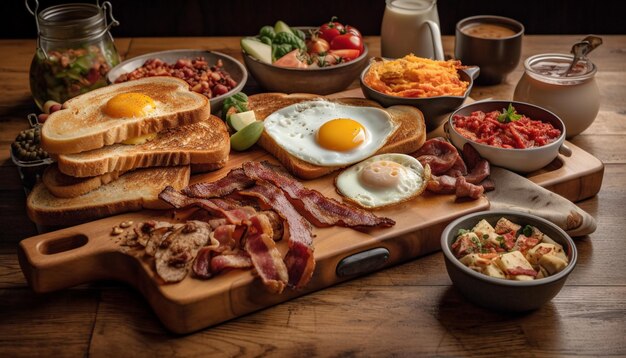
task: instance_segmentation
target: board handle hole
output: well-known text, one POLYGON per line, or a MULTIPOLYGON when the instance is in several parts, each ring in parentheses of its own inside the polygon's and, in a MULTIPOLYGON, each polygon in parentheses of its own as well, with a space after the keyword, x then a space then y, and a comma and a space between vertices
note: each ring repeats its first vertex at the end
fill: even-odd
POLYGON ((88 243, 88 237, 82 234, 50 240, 42 243, 38 248, 41 253, 45 255, 51 255, 72 250, 76 249, 83 246, 88 243))

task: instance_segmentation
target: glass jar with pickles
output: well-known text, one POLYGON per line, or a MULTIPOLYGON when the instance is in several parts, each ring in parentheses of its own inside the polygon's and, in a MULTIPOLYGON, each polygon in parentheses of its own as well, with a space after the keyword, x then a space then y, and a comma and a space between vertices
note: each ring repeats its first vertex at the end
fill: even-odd
POLYGON ((39 4, 35 0, 35 9, 31 10, 27 0, 25 5, 35 17, 38 30, 37 47, 30 69, 30 84, 32 96, 41 110, 45 102, 51 100, 62 103, 71 98, 108 84, 107 77, 109 70, 121 61, 109 29, 119 23, 113 18, 111 4, 107 1, 100 6, 92 4, 63 4, 50 7, 40 12, 37 11, 39 4), (107 9, 112 21, 107 23, 107 9))

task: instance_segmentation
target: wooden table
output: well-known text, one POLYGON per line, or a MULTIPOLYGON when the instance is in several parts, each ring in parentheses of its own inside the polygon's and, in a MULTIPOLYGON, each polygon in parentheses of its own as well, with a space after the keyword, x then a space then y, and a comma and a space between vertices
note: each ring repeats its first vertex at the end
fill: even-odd
MULTIPOLYGON (((166 331, 141 296, 129 287, 113 282, 101 282, 43 295, 34 294, 27 285, 17 262, 16 245, 22 239, 36 234, 35 226, 26 218, 24 193, 15 167, 9 157, 9 147, 18 132, 28 127, 25 115, 35 111, 28 84, 29 65, 35 46, 35 40, 0 40, 0 176, 0 348, 0 356, 63 355, 126 356, 153 353, 170 356, 197 355, 250 356, 362 356, 419 355, 436 356, 491 355, 495 356, 580 355, 626 355, 626 273, 624 262, 626 242, 626 36, 603 36, 604 44, 591 55, 599 70, 596 76, 602 96, 601 110, 595 123, 571 142, 602 160, 606 166, 602 189, 596 197, 577 204, 598 219, 598 229, 593 235, 576 240, 579 253, 578 265, 558 296, 539 310, 521 315, 492 313, 466 302, 451 285, 440 252, 314 293, 250 315, 187 336, 175 336, 166 331)), ((117 48, 126 59, 152 51, 180 48, 201 48, 220 51, 241 59, 238 38, 135 38, 116 40, 117 48)), ((538 53, 566 52, 580 36, 525 36, 522 58, 538 53)), ((487 87, 474 87, 471 96, 477 100, 488 97, 510 99, 522 71, 522 64, 502 85, 487 87)), ((380 54, 379 37, 366 38, 372 55, 380 54)), ((445 53, 453 53, 454 37, 444 37, 445 53)))

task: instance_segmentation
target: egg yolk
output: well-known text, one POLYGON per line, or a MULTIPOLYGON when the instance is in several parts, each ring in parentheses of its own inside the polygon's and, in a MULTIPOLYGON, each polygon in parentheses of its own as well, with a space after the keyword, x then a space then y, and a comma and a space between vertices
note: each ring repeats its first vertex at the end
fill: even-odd
POLYGON ((399 184, 402 173, 404 169, 401 164, 386 160, 378 161, 369 164, 361 170, 359 178, 362 184, 371 188, 379 189, 395 187, 399 184))
POLYGON ((104 108, 104 111, 108 116, 116 118, 134 118, 147 115, 156 109, 156 105, 152 98, 146 95, 139 93, 134 93, 126 93, 118 94, 108 100, 104 108))
POLYGON ((337 118, 324 123, 318 130, 316 139, 319 145, 326 149, 336 151, 349 151, 359 146, 365 139, 365 128, 358 122, 352 119, 346 118, 337 118))

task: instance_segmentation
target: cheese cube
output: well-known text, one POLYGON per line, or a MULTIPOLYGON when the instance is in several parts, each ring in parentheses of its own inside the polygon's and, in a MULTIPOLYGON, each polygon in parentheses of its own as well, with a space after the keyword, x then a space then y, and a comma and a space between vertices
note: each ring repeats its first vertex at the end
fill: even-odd
POLYGON ((483 257, 482 258, 480 254, 474 253, 473 254, 469 254, 460 259, 460 262, 467 266, 471 268, 476 267, 481 267, 481 271, 482 271, 482 267, 486 266, 490 264, 491 260, 483 257))
POLYGON ((554 255, 548 254, 541 257, 539 261, 539 265, 544 268, 551 276, 563 270, 567 266, 567 262, 558 257, 554 255))
POLYGON ((495 229, 495 230, 498 234, 509 233, 509 232, 515 234, 519 229, 520 231, 521 226, 512 222, 505 218, 500 218, 496 224, 495 229))
POLYGON ((532 276, 524 272, 535 272, 531 265, 522 254, 518 251, 513 251, 508 253, 503 254, 495 260, 496 263, 504 273, 512 279, 518 279, 522 280, 526 278, 523 277, 517 278, 517 276, 532 276))
POLYGON ((485 266, 482 273, 492 277, 505 279, 506 278, 503 272, 495 263, 496 262, 490 262, 489 265, 485 266))
POLYGON ((562 247, 553 244, 547 243, 541 243, 530 249, 527 253, 526 256, 529 262, 533 265, 539 265, 540 260, 542 256, 547 255, 553 255, 566 262, 567 264, 568 259, 563 250, 562 247))
POLYGON ((492 233, 495 233, 495 229, 484 219, 483 219, 477 223, 471 231, 475 232, 478 236, 482 237, 484 235, 488 235, 492 233))
POLYGON ((548 236, 544 234, 542 238, 542 243, 548 243, 553 245, 557 247, 559 252, 564 252, 563 246, 557 242, 552 239, 548 236))
POLYGON ((540 240, 534 237, 528 237, 522 234, 517 237, 515 244, 512 249, 513 250, 517 250, 525 254, 532 248, 536 246, 540 241, 540 240))

